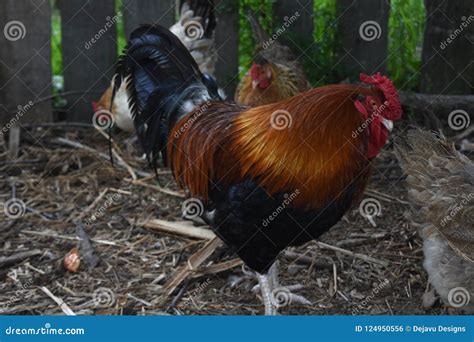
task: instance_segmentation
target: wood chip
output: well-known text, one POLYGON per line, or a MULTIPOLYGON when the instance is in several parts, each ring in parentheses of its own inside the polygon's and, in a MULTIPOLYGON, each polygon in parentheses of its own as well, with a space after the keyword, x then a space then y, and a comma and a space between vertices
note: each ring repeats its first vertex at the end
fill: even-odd
POLYGON ((222 245, 222 241, 216 237, 210 241, 205 244, 202 248, 195 253, 189 258, 187 263, 176 271, 172 278, 166 283, 164 287, 164 291, 167 296, 171 295, 176 289, 179 286, 196 270, 201 266, 216 249, 222 245))
POLYGON ((380 260, 363 254, 351 252, 351 251, 327 244, 322 242, 316 241, 316 244, 322 248, 323 248, 339 252, 346 255, 363 260, 367 262, 378 264, 384 266, 388 266, 388 262, 386 261, 380 260))
POLYGON ((34 250, 17 253, 7 257, 4 257, 0 258, 0 268, 10 266, 20 262, 30 257, 41 255, 43 252, 40 250, 36 249, 34 250))
POLYGON ((208 226, 198 227, 193 226, 192 222, 186 221, 177 221, 173 222, 164 220, 156 219, 151 220, 147 221, 141 225, 145 228, 149 229, 156 232, 168 233, 168 234, 185 236, 187 237, 208 240, 216 239, 216 235, 210 230, 208 226))

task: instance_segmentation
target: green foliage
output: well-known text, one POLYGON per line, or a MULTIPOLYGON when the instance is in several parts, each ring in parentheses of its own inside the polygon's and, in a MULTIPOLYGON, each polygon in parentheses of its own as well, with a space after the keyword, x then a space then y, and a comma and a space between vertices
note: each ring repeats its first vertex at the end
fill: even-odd
POLYGON ((115 0, 116 13, 119 14, 119 18, 116 25, 117 30, 118 50, 119 55, 120 55, 126 46, 127 42, 127 38, 125 35, 124 19, 123 12, 122 7, 123 9, 123 4, 122 0, 115 0))
POLYGON ((315 28, 314 37, 315 43, 314 60, 318 67, 312 69, 306 72, 312 84, 316 86, 322 85, 334 82, 333 69, 337 62, 336 55, 336 38, 337 24, 335 20, 336 18, 336 0, 316 0, 314 4, 314 12, 315 16, 314 21, 315 28))
POLYGON ((55 1, 51 1, 52 15, 52 32, 51 45, 52 67, 53 75, 61 75, 62 71, 62 65, 61 36, 61 20, 59 10, 56 5, 55 1))
MULTIPOLYGON (((62 48, 61 43, 62 39, 61 26, 61 19, 59 9, 55 0, 50 0, 51 12, 52 12, 51 27, 52 32, 51 43, 52 79, 52 92, 55 96, 64 90, 64 84, 62 74, 63 65, 62 54, 62 48)), ((63 107, 65 104, 65 100, 60 97, 55 97, 53 100, 53 104, 55 108, 63 107)))
POLYGON ((250 24, 247 18, 247 12, 249 8, 260 16, 260 21, 263 27, 267 32, 271 33, 272 21, 271 13, 272 9, 272 0, 241 0, 239 9, 240 17, 240 22, 239 58, 239 62, 240 66, 239 70, 241 74, 246 72, 251 64, 255 50, 255 41, 250 24))
POLYGON ((389 57, 388 66, 389 72, 396 85, 401 89, 408 90, 416 90, 419 83, 419 72, 421 64, 421 55, 423 35, 426 16, 423 2, 420 0, 391 0, 391 12, 389 22, 389 57))

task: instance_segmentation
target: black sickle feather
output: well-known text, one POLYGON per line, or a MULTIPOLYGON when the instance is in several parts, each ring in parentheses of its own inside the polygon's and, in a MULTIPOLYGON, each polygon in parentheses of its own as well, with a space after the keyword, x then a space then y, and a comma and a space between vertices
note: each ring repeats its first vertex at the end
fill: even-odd
POLYGON ((168 132, 172 128, 171 123, 176 123, 183 114, 180 109, 185 101, 193 101, 204 92, 209 94, 214 98, 218 98, 215 82, 207 77, 202 75, 195 61, 181 41, 167 29, 158 25, 144 25, 132 32, 128 45, 123 55, 118 61, 114 81, 113 98, 123 82, 126 81, 130 108, 139 140, 146 154, 150 166, 157 172, 157 163, 161 153, 165 166, 167 164, 166 151, 168 132))
MULTIPOLYGON (((114 161, 112 147, 112 123, 108 128, 108 143, 109 155, 112 166, 114 166, 114 161)), ((110 113, 112 113, 113 105, 113 100, 115 95, 114 93, 115 89, 113 89, 113 95, 111 99, 109 110, 110 113)))

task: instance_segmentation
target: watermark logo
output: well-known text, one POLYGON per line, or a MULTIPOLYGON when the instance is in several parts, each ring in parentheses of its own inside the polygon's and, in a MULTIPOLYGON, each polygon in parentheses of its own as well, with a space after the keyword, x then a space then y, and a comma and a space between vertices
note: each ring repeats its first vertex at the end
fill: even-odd
POLYGON ((101 308, 107 308, 113 306, 115 302, 116 301, 114 292, 109 288, 103 287, 99 287, 101 288, 96 289, 93 294, 93 301, 95 306, 101 308))
POLYGON ((266 49, 270 47, 273 43, 277 41, 280 36, 300 17, 300 13, 297 11, 290 17, 286 16, 283 18, 284 22, 269 39, 262 44, 263 49, 266 49))
POLYGON ((292 116, 288 111, 284 110, 277 110, 271 114, 270 123, 271 127, 277 130, 283 130, 291 127, 292 123, 292 116))
POLYGON ((211 283, 211 279, 208 277, 205 281, 201 283, 195 288, 191 291, 188 291, 187 294, 187 298, 183 299, 186 301, 193 301, 193 297, 194 298, 204 293, 204 292, 208 287, 211 283))
POLYGON ((281 204, 273 211, 271 215, 270 215, 264 219, 263 218, 262 224, 265 228, 266 227, 282 212, 291 204, 300 193, 299 189, 296 189, 293 193, 289 194, 284 194, 284 198, 281 204))
POLYGON ((7 23, 4 28, 4 35, 6 39, 13 42, 13 41, 17 41, 25 38, 27 32, 26 29, 25 25, 20 21, 15 20, 7 23))
POLYGON ((469 115, 466 111, 459 109, 451 112, 448 117, 448 123, 449 127, 453 130, 460 130, 465 129, 470 126, 470 117, 469 115))
POLYGON ((35 327, 29 327, 27 328, 23 327, 19 328, 10 326, 4 330, 6 335, 21 336, 49 336, 49 335, 53 336, 74 335, 85 335, 86 331, 82 328, 57 328, 52 326, 51 323, 48 322, 43 325, 45 326, 35 327))
POLYGON ((17 111, 13 117, 5 124, 5 126, 0 129, 0 136, 3 135, 8 132, 8 130, 16 124, 34 105, 34 102, 30 101, 28 103, 24 105, 20 105, 17 107, 17 111))
POLYGON ((197 40, 202 38, 204 34, 204 30, 203 27, 200 22, 193 20, 192 20, 185 23, 184 26, 185 39, 192 41, 197 40))
POLYGON ((270 300, 272 304, 273 305, 278 308, 284 307, 290 305, 291 303, 291 293, 289 289, 285 287, 278 287, 274 289, 273 289, 271 293, 270 300))
POLYGON ((458 308, 468 305, 470 301, 470 295, 469 291, 465 288, 461 287, 457 287, 452 289, 451 289, 448 294, 448 301, 449 305, 453 307, 458 308))
POLYGON ((385 279, 377 285, 371 292, 371 293, 364 298, 363 299, 357 306, 352 309, 352 315, 355 315, 360 314, 361 309, 362 310, 366 310, 367 309, 369 305, 380 292, 383 289, 391 283, 388 279, 385 279))
POLYGON ((359 30, 359 34, 361 38, 365 41, 373 41, 379 39, 381 36, 382 31, 380 25, 375 21, 365 21, 360 25, 359 30))
POLYGON ((90 218, 86 220, 85 224, 88 226, 92 224, 94 222, 99 218, 104 216, 107 209, 122 198, 122 195, 119 193, 114 193, 112 196, 108 195, 107 198, 102 206, 100 207, 92 214, 90 218))
POLYGON ((203 214, 204 210, 204 207, 203 202, 196 198, 189 198, 182 203, 182 216, 187 219, 193 219, 199 217, 203 214))
POLYGON ((110 111, 106 110, 100 110, 96 112, 95 112, 92 119, 92 122, 95 128, 102 130, 110 129, 115 124, 115 120, 114 116, 110 111))
POLYGON ((205 111, 207 111, 211 103, 211 101, 206 101, 205 103, 201 105, 198 109, 194 111, 192 116, 190 117, 174 131, 174 136, 175 138, 179 138, 183 133, 187 131, 187 129, 193 125, 205 111))
POLYGON ((22 298, 24 298, 27 293, 30 289, 33 284, 33 279, 29 279, 24 283, 20 283, 20 285, 19 289, 15 291, 14 295, 6 302, 0 310, 0 313, 3 313, 7 311, 9 307, 22 298))
POLYGON ((24 202, 20 199, 16 198, 11 198, 4 203, 4 214, 8 217, 12 219, 17 219, 21 217, 25 214, 26 210, 26 206, 24 202))
POLYGON ((467 195, 463 194, 463 199, 451 209, 449 213, 441 220, 440 224, 443 228, 445 226, 456 217, 456 215, 460 213, 474 198, 474 193, 470 193, 467 195))
POLYGON ((458 36, 462 34, 462 33, 474 20, 474 15, 470 15, 469 17, 463 16, 461 18, 462 21, 459 27, 452 32, 448 38, 440 43, 440 48, 443 50, 453 42, 458 36))
POLYGON ((352 132, 352 138, 355 139, 367 129, 371 124, 380 114, 384 112, 388 105, 388 101, 386 101, 381 105, 374 111, 368 117, 357 129, 352 132))
POLYGON ((374 218, 381 215, 382 208, 381 203, 377 200, 373 198, 365 198, 360 204, 359 209, 359 213, 371 223, 373 227, 376 227, 376 224, 374 218))
POLYGON ((112 17, 108 16, 107 15, 105 25, 88 41, 84 43, 84 46, 86 50, 88 50, 107 32, 117 23, 122 15, 122 13, 120 13, 112 17))

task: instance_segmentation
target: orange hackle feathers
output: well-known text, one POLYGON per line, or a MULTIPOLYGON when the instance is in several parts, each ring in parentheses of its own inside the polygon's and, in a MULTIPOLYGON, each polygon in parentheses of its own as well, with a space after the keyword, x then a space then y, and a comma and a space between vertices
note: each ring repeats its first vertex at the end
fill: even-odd
POLYGON ((194 196, 207 199, 210 181, 220 184, 228 184, 248 178, 255 179, 270 194, 298 189, 301 194, 294 200, 293 205, 302 208, 320 208, 336 198, 353 182, 360 178, 356 191, 362 191, 369 172, 369 162, 366 158, 366 134, 353 135, 362 122, 361 114, 354 107, 354 99, 358 94, 378 96, 379 91, 348 85, 333 85, 317 88, 277 103, 250 109, 239 105, 220 103, 205 104, 185 117, 177 124, 172 132, 168 149, 168 156, 179 184, 188 188, 194 196))
POLYGON ((210 179, 213 179, 218 171, 222 174, 226 174, 236 161, 231 160, 233 156, 229 154, 230 142, 230 127, 234 117, 247 107, 221 102, 206 102, 194 111, 190 113, 176 124, 170 133, 167 152, 169 162, 178 183, 181 187, 187 187, 195 197, 207 198, 210 179))

